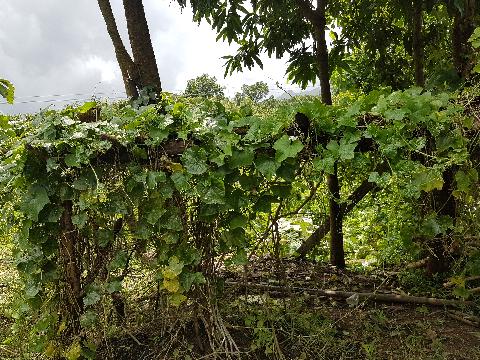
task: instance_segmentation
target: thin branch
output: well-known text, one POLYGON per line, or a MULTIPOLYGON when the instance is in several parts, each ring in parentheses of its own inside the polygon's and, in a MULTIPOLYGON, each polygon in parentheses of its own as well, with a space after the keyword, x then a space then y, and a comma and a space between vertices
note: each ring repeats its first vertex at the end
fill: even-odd
POLYGON ((317 191, 320 184, 317 184, 312 188, 308 197, 294 210, 285 214, 279 215, 281 216, 278 217, 283 218, 291 216, 296 215, 302 210, 305 205, 315 197, 317 191))

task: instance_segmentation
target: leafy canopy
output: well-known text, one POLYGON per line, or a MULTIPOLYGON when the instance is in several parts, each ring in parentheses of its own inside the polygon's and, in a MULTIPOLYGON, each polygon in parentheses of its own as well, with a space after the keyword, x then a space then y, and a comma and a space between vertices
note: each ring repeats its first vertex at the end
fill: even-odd
POLYGON ((202 75, 188 81, 184 94, 185 96, 192 97, 199 97, 210 98, 215 97, 220 98, 224 97, 224 87, 218 84, 216 77, 209 76, 207 73, 202 75))

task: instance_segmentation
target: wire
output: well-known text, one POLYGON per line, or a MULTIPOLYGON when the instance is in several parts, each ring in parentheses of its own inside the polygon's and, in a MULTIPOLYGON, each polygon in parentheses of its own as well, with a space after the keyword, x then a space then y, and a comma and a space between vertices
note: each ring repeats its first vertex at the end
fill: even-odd
MULTIPOLYGON (((15 102, 11 104, 7 102, 0 102, 0 105, 17 105, 24 104, 46 103, 69 102, 91 100, 98 96, 103 96, 110 100, 125 99, 126 95, 119 95, 120 92, 115 90, 110 92, 100 92, 92 94, 84 93, 61 94, 39 95, 30 95, 15 98, 15 102), (31 100, 17 101, 22 99, 33 99, 31 100), (63 97, 75 97, 71 98, 63 99, 63 97), (118 95, 114 97, 108 95, 118 95)), ((286 92, 295 92, 313 90, 318 89, 314 87, 313 88, 304 90, 298 89, 286 89, 284 90, 277 88, 268 88, 269 93, 277 94, 286 92)), ((166 90, 165 92, 181 95, 185 90, 166 90)), ((196 94, 188 94, 191 96, 201 96, 207 94, 204 92, 200 92, 196 94)), ((229 90, 234 90, 234 88, 225 88, 229 90)))
POLYGON ((118 91, 112 91, 110 92, 99 92, 92 95, 91 93, 82 93, 62 94, 41 95, 28 95, 19 97, 15 97, 15 99, 19 99, 38 98, 49 98, 73 96, 87 96, 106 95, 118 93, 118 91))
MULTIPOLYGON (((78 98, 56 99, 36 100, 16 101, 12 104, 8 104, 7 102, 0 102, 0 105, 12 105, 23 104, 44 103, 48 103, 65 102, 86 101, 95 99, 95 95, 92 96, 84 98, 78 98)), ((115 100, 125 98, 124 96, 117 96, 115 97, 108 97, 107 99, 111 100, 115 100)), ((89 94, 84 94, 87 95, 89 94)))

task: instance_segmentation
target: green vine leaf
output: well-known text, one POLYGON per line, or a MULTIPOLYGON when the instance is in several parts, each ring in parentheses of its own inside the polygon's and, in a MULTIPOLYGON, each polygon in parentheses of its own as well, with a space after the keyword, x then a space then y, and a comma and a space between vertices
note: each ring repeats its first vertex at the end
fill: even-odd
POLYGON ((24 199, 21 209, 25 214, 28 218, 34 221, 38 221, 38 216, 40 212, 50 201, 46 190, 43 186, 36 184, 31 186, 29 190, 24 199))
POLYGON ((197 147, 193 148, 190 148, 184 151, 182 155, 182 162, 188 173, 195 175, 200 175, 204 173, 208 170, 208 166, 206 162, 207 158, 205 150, 197 147))
POLYGON ((251 165, 253 162, 254 157, 254 153, 252 149, 251 148, 247 148, 243 150, 236 150, 232 151, 232 155, 229 161, 229 164, 230 168, 237 168, 251 165))
POLYGON ((293 141, 290 140, 289 136, 284 135, 274 143, 273 148, 276 150, 275 159, 279 164, 286 159, 291 157, 295 157, 304 147, 302 143, 297 139, 293 141))
POLYGON ((83 302, 85 306, 90 306, 95 304, 100 301, 101 297, 101 295, 95 291, 93 290, 91 291, 89 291, 85 297, 84 296, 83 302))
POLYGON ((270 179, 275 176, 279 167, 279 163, 273 159, 269 158, 265 156, 261 156, 256 160, 255 161, 255 166, 259 172, 263 175, 268 179, 270 179))

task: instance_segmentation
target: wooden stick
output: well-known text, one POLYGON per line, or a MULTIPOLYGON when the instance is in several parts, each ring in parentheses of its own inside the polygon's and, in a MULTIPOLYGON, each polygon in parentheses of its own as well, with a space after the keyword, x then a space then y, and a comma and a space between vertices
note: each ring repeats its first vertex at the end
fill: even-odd
POLYGON ((366 300, 381 302, 402 303, 421 304, 435 306, 472 306, 475 304, 473 301, 453 300, 435 298, 421 297, 402 295, 387 294, 346 292, 342 291, 326 290, 312 288, 294 287, 288 287, 262 284, 248 283, 243 283, 228 281, 227 280, 226 285, 241 287, 243 286, 255 289, 274 292, 302 292, 310 294, 336 298, 348 298, 354 295, 358 296, 359 301, 366 300))
MULTIPOLYGON (((465 281, 466 282, 478 280, 480 280, 480 276, 470 276, 472 277, 467 277, 464 279, 465 281)), ((451 281, 448 281, 443 284, 444 287, 451 287, 456 285, 456 283, 451 281)))

